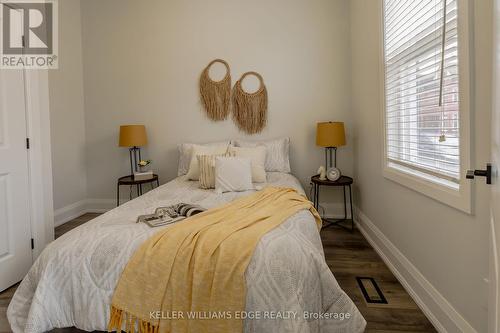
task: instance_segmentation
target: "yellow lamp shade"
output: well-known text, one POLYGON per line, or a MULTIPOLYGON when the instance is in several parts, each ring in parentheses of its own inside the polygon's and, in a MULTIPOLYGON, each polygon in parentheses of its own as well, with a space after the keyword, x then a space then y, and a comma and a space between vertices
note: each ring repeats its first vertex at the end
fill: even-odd
POLYGON ((147 139, 146 130, 144 125, 122 125, 120 127, 119 146, 124 147, 136 147, 143 146, 147 144, 147 139))
POLYGON ((318 146, 327 147, 337 147, 346 145, 345 135, 344 122, 321 122, 317 124, 316 143, 318 146))

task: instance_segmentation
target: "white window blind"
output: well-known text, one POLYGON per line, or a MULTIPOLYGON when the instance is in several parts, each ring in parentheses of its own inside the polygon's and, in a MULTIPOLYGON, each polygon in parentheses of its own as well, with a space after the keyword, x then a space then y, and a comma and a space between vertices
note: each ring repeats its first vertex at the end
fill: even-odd
POLYGON ((460 167, 459 124, 458 36, 457 25, 457 0, 384 0, 384 31, 386 138, 386 153, 388 162, 455 182, 459 181, 460 167))

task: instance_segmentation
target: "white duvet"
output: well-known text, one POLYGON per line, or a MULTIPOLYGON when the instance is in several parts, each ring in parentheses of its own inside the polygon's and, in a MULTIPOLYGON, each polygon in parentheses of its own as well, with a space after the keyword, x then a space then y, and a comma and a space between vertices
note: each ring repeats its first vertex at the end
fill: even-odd
MULTIPOLYGON (((146 239, 161 229, 135 223, 137 216, 153 212, 155 208, 182 202, 198 204, 206 208, 218 206, 250 192, 217 194, 212 190, 200 190, 197 182, 186 181, 184 177, 180 177, 80 226, 63 235, 46 247, 18 288, 9 306, 7 313, 13 332, 44 332, 54 328, 73 327, 89 331, 106 330, 112 295, 121 273, 132 254, 146 239)), ((244 319, 244 329, 245 333, 280 332, 363 332, 366 322, 354 304, 341 289, 325 262, 321 241, 314 219, 308 211, 301 211, 267 234, 260 240, 246 272, 246 310, 249 317, 261 317, 261 319, 244 319)), ((292 175, 281 173, 268 173, 268 185, 292 187, 303 193, 300 183, 292 175)))

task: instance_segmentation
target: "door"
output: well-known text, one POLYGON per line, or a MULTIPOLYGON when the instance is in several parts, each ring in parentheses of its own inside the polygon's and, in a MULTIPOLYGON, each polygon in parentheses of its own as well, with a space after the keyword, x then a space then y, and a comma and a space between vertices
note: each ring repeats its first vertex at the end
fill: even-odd
POLYGON ((27 124, 26 120, 24 75, 22 70, 5 70, 0 70, 0 291, 4 290, 22 279, 29 269, 32 263, 29 192, 28 167, 28 155, 26 143, 27 124))
POLYGON ((500 247, 500 182, 498 176, 498 168, 500 165, 500 0, 495 0, 494 5, 494 18, 493 65, 494 80, 493 81, 493 101, 491 139, 492 165, 491 208, 490 231, 491 229, 490 250, 490 284, 489 317, 489 331, 497 333, 500 328, 499 324, 500 314, 499 289, 500 247))

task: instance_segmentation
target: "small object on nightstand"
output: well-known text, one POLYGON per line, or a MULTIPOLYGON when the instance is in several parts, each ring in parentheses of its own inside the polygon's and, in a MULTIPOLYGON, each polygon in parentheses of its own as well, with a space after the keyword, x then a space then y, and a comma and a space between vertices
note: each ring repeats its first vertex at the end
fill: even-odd
POLYGON ((326 171, 324 166, 320 166, 317 172, 319 175, 319 179, 322 180, 326 180, 326 171))
POLYGON ((134 175, 134 180, 138 181, 141 180, 145 180, 152 179, 153 177, 153 172, 151 171, 147 171, 145 172, 135 172, 134 175))
POLYGON ((322 218, 323 222, 323 227, 328 227, 333 225, 337 225, 341 227, 345 228, 351 231, 354 230, 353 214, 352 193, 351 185, 353 184, 353 178, 345 176, 341 176, 335 181, 325 180, 321 180, 320 175, 316 175, 310 178, 313 185, 314 194, 313 192, 313 202, 314 206, 318 211, 319 205, 319 191, 321 186, 343 187, 344 209, 344 218, 338 219, 322 218), (348 216, 346 190, 347 187, 349 190, 349 196, 350 216, 348 216), (339 223, 346 221, 350 221, 351 227, 350 229, 339 223))
POLYGON ((149 167, 152 162, 151 160, 140 160, 137 165, 139 168, 139 170, 135 170, 133 173, 134 177, 134 180, 138 181, 141 180, 147 180, 153 178, 153 171, 146 169, 149 168, 149 167))
POLYGON ((341 173, 339 169, 335 167, 333 167, 329 169, 326 176, 327 176, 328 180, 332 181, 336 181, 341 177, 341 173))
POLYGON ((147 160, 140 160, 138 163, 139 170, 136 170, 136 172, 138 172, 142 173, 150 171, 149 167, 152 162, 153 161, 149 159, 147 160))

